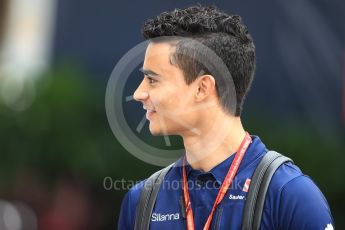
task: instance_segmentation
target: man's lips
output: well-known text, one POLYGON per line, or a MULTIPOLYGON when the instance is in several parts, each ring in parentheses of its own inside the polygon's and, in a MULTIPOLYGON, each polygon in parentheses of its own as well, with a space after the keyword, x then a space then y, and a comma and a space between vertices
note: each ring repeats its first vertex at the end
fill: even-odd
POLYGON ((152 116, 156 111, 154 109, 148 108, 145 106, 142 107, 146 110, 146 117, 149 121, 152 116))
POLYGON ((146 117, 149 121, 152 117, 156 112, 151 110, 147 110, 146 115, 146 117))

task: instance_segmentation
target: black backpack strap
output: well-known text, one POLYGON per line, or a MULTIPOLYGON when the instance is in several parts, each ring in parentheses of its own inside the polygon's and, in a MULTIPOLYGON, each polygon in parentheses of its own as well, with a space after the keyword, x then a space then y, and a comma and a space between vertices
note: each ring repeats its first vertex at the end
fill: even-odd
POLYGON ((251 230, 253 229, 258 230, 260 226, 261 222, 262 214, 267 191, 271 180, 273 175, 278 168, 280 166, 286 162, 294 162, 290 159, 274 151, 268 151, 262 159, 256 169, 252 177, 252 178, 247 196, 243 215, 242 224, 242 230, 251 230))
POLYGON ((173 165, 173 163, 150 176, 146 181, 142 190, 137 208, 136 212, 136 216, 134 229, 137 230, 148 230, 150 225, 151 216, 160 187, 163 181, 165 176, 170 169, 173 165))

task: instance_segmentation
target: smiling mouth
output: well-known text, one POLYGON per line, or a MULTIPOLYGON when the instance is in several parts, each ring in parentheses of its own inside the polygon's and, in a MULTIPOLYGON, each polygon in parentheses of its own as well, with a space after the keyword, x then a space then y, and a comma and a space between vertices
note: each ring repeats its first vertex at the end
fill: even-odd
POLYGON ((146 117, 149 121, 150 119, 154 113, 155 113, 157 112, 153 109, 150 109, 145 106, 143 106, 143 109, 146 110, 146 117))
POLYGON ((149 121, 152 117, 154 113, 155 115, 156 111, 152 110, 147 110, 146 113, 146 117, 149 121))

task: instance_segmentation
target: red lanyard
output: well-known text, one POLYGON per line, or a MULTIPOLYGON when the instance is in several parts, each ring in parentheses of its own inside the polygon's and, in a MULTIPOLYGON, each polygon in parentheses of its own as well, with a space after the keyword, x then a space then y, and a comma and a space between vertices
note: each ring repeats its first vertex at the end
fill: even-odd
MULTIPOLYGON (((216 208, 223 198, 230 186, 242 160, 245 153, 249 145, 253 141, 247 131, 245 137, 240 145, 233 161, 229 169, 214 203, 210 214, 204 226, 203 230, 208 230, 210 225, 216 208)), ((185 166, 186 162, 186 158, 184 158, 183 165, 183 185, 184 199, 186 215, 187 226, 187 230, 194 230, 194 224, 193 213, 188 189, 186 171, 185 166)))

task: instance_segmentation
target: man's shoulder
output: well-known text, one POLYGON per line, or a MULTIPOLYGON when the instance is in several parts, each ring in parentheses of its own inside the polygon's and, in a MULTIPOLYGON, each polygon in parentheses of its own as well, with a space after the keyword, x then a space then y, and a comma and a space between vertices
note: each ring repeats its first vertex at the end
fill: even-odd
POLYGON ((125 209, 129 211, 127 212, 132 212, 135 210, 140 198, 141 191, 142 191, 144 187, 147 180, 146 178, 145 180, 143 180, 134 185, 125 195, 122 202, 122 209, 125 209))
POLYGON ((134 197, 138 197, 139 199, 140 194, 143 189, 148 178, 145 179, 135 184, 127 193, 129 195, 134 198, 134 197))
POLYGON ((304 174, 298 166, 291 162, 286 162, 279 167, 274 174, 271 181, 268 192, 272 192, 277 195, 280 194, 290 195, 294 196, 294 194, 301 193, 309 193, 314 192, 321 193, 321 192, 313 180, 309 176, 304 174))
POLYGON ((298 166, 291 162, 286 162, 283 164, 277 169, 272 178, 269 189, 274 191, 275 194, 285 192, 288 190, 301 191, 309 191, 310 193, 310 187, 318 191, 316 192, 320 192, 320 191, 315 183, 311 178, 311 177, 303 173, 301 169, 298 166))
POLYGON ((144 186, 146 180, 142 180, 144 181, 139 182, 136 184, 127 192, 122 201, 119 219, 118 224, 118 229, 134 229, 134 219, 135 217, 136 207, 139 201, 141 192, 144 186))
POLYGON ((275 173, 272 178, 268 191, 265 204, 265 209, 274 220, 273 221, 276 226, 294 226, 293 229, 298 228, 297 226, 303 226, 298 229, 320 229, 320 225, 324 229, 327 224, 332 224, 333 222, 329 206, 324 196, 319 188, 313 180, 302 172, 295 164, 288 162, 280 166, 275 173))
POLYGON ((278 169, 274 175, 271 182, 272 189, 275 194, 279 194, 281 202, 283 202, 282 198, 283 199, 299 199, 303 197, 312 196, 317 195, 320 199, 325 200, 323 195, 316 183, 312 180, 310 176, 306 175, 300 170, 298 166, 290 162, 284 164, 280 167, 278 169))
POLYGON ((302 179, 307 177, 307 176, 303 174, 303 173, 298 166, 291 162, 285 162, 277 169, 272 178, 270 185, 270 189, 276 190, 281 190, 289 183, 297 178, 301 178, 302 179))
POLYGON ((145 179, 139 182, 132 187, 127 193, 125 197, 125 198, 128 197, 128 200, 135 208, 138 203, 140 198, 141 193, 146 185, 147 187, 148 185, 148 183, 153 183, 152 178, 155 177, 157 178, 158 174, 163 170, 165 169, 169 169, 169 171, 167 173, 165 178, 169 176, 168 174, 170 173, 171 175, 171 171, 174 170, 174 166, 176 165, 176 161, 173 165, 170 165, 165 168, 158 170, 157 171, 153 173, 145 179))

